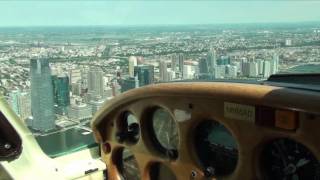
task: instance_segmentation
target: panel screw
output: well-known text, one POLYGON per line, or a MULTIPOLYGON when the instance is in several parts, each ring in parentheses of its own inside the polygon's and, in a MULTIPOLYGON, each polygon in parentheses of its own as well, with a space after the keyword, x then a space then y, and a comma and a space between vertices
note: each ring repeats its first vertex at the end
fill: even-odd
POLYGON ((193 170, 192 169, 191 176, 193 178, 195 178, 197 176, 197 172, 193 170))
POLYGON ((5 150, 6 149, 10 149, 11 148, 11 144, 7 143, 4 145, 5 150))
POLYGON ((204 175, 207 177, 213 177, 215 174, 215 169, 212 167, 211 166, 207 167, 204 171, 204 175))

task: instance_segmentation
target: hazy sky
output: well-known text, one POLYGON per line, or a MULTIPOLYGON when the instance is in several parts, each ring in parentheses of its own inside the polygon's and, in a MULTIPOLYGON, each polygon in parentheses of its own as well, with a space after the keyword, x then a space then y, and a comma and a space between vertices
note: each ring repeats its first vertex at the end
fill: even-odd
POLYGON ((267 22, 289 22, 312 21, 320 21, 320 1, 314 1, 308 0, 300 1, 296 0, 284 1, 271 0, 265 1, 257 0, 245 1, 241 0, 233 1, 229 0, 225 1, 219 0, 187 1, 178 0, 173 2, 168 0, 134 1, 135 0, 123 1, 62 1, 64 0, 52 1, 45 0, 41 1, 27 1, 23 0, 3 1, 0 0, 0 26, 22 26, 73 25, 141 25, 172 24, 204 24, 227 23, 244 23, 267 22))

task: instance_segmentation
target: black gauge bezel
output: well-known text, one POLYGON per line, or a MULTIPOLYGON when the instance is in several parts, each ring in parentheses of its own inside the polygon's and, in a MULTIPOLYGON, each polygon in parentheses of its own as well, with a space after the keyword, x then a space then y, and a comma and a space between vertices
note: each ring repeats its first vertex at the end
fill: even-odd
POLYGON ((179 136, 179 131, 178 127, 179 127, 177 122, 172 115, 169 110, 163 107, 159 106, 153 106, 153 107, 146 109, 147 110, 143 113, 146 115, 145 118, 145 124, 147 128, 148 137, 152 145, 152 147, 164 157, 167 158, 174 160, 178 158, 178 149, 180 141, 179 136), (178 132, 177 131, 178 135, 177 149, 168 149, 163 146, 158 139, 158 138, 155 132, 153 124, 153 119, 154 113, 158 110, 162 110, 167 113, 170 117, 172 121, 174 121, 176 127, 178 132))
MULTIPOLYGON (((307 151, 309 155, 311 155, 314 160, 318 161, 319 166, 320 165, 320 161, 312 150, 312 149, 307 146, 306 143, 303 143, 293 138, 287 137, 277 137, 270 139, 265 142, 259 152, 259 157, 258 157, 260 173, 262 179, 271 179, 270 172, 265 168, 268 168, 265 161, 266 155, 265 153, 268 153, 265 151, 270 150, 266 147, 272 145, 272 143, 276 142, 281 140, 290 141, 290 143, 295 143, 300 147, 298 148, 302 148, 307 151)), ((320 166, 318 167, 319 169, 320 167, 320 166)), ((320 169, 319 170, 320 172, 320 169)))
MULTIPOLYGON (((193 148, 198 161, 203 169, 205 176, 212 177, 221 177, 226 176, 231 174, 235 171, 238 166, 239 160, 239 146, 238 142, 236 138, 230 129, 224 124, 219 121, 210 119, 205 119, 198 123, 197 124, 193 130, 193 148), (232 163, 232 166, 229 171, 226 169, 220 170, 216 168, 218 167, 212 164, 220 164, 222 163, 207 162, 205 162, 209 160, 205 159, 204 154, 201 153, 199 147, 200 147, 199 143, 199 134, 202 128, 206 127, 211 126, 211 128, 215 128, 213 127, 217 125, 220 125, 224 127, 236 143, 237 148, 233 148, 230 152, 235 156, 235 163, 232 163)), ((215 147, 219 147, 220 149, 218 150, 231 150, 221 146, 215 145, 215 147)))
POLYGON ((125 169, 123 161, 123 154, 125 150, 128 150, 133 156, 133 158, 137 166, 137 170, 140 178, 141 178, 141 174, 140 169, 139 169, 137 160, 134 155, 131 151, 130 149, 123 147, 119 147, 113 151, 112 157, 112 161, 113 163, 116 167, 118 173, 122 180, 130 180, 124 175, 125 173, 125 169))
POLYGON ((131 145, 135 144, 140 140, 141 132, 140 122, 136 115, 130 111, 128 109, 127 111, 123 111, 119 116, 116 123, 117 124, 117 128, 116 137, 118 142, 121 143, 125 143, 129 145, 131 145), (129 127, 128 118, 130 115, 134 117, 138 123, 134 126, 138 129, 134 130, 137 132, 133 135, 134 134, 130 134, 129 127))

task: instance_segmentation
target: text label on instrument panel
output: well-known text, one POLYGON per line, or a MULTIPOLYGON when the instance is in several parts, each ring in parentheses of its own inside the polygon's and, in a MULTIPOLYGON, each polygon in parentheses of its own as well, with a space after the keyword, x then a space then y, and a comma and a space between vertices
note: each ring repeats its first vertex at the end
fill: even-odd
POLYGON ((255 107, 253 106, 245 105, 234 103, 225 102, 224 105, 224 116, 227 118, 241 120, 250 121, 254 122, 255 120, 255 107))

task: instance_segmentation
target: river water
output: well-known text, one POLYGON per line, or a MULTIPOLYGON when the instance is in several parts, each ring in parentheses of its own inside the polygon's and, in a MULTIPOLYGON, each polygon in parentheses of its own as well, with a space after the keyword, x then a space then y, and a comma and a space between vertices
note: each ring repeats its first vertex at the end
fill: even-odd
MULTIPOLYGON (((83 149, 90 147, 97 146, 97 145, 94 140, 92 132, 75 127, 67 130, 61 130, 61 131, 42 136, 36 136, 36 139, 44 152, 51 157, 55 157, 63 155, 83 149)), ((89 127, 89 123, 85 126, 89 127)))
POLYGON ((296 66, 285 71, 287 72, 284 73, 320 73, 320 64, 304 64, 306 65, 302 65, 296 66))

